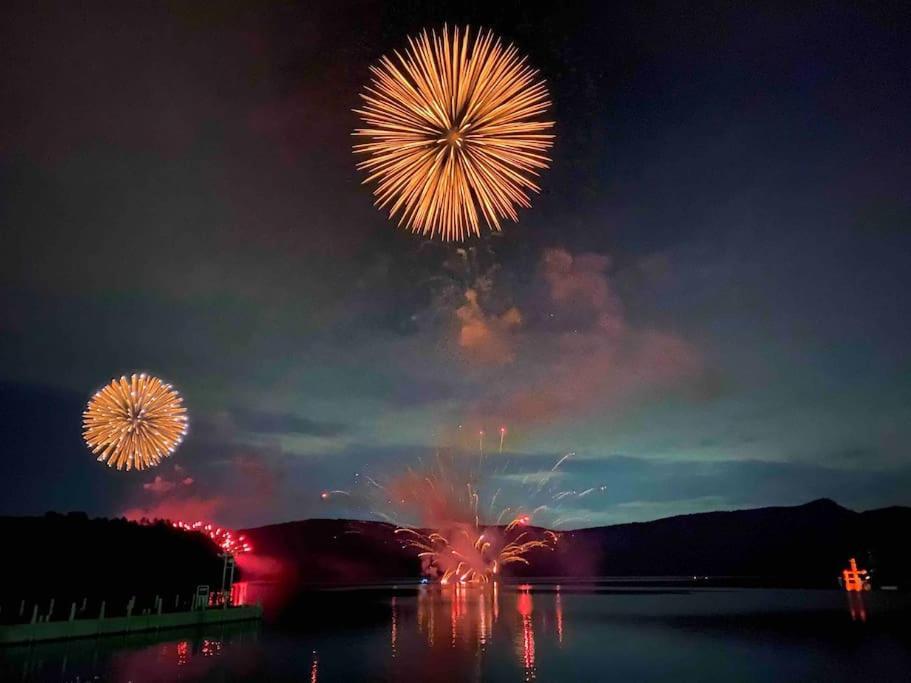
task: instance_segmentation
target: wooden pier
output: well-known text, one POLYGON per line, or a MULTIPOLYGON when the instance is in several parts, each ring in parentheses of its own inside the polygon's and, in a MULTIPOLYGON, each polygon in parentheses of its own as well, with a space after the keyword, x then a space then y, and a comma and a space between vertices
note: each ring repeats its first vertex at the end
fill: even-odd
POLYGON ((262 608, 257 605, 224 608, 217 607, 189 611, 146 614, 107 618, 76 619, 7 625, 0 626, 0 645, 6 645, 64 639, 94 637, 106 635, 151 631, 183 627, 201 626, 262 619, 262 608))

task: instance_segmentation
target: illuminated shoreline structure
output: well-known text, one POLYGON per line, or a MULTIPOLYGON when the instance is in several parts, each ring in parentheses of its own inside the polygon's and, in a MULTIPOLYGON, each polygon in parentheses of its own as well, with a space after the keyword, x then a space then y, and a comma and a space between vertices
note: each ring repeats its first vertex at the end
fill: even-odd
POLYGON ((849 569, 843 570, 841 580, 842 585, 846 591, 851 592, 870 591, 872 588, 869 572, 863 569, 858 569, 855 557, 849 559, 849 569))

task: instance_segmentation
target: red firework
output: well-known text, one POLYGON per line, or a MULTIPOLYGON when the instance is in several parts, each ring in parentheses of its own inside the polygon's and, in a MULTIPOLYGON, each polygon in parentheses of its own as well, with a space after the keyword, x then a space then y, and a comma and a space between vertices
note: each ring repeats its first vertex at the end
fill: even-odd
POLYGON ((234 555, 252 552, 253 548, 248 539, 243 535, 232 530, 209 523, 200 521, 189 523, 182 521, 174 521, 171 526, 182 530, 202 533, 208 537, 225 552, 234 555))

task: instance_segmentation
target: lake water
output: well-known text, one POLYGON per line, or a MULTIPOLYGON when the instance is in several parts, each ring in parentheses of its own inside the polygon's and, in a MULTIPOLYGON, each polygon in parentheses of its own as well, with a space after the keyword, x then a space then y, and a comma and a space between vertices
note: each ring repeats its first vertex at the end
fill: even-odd
POLYGON ((0 648, 0 678, 4 681, 377 681, 853 681, 911 681, 911 601, 908 594, 880 592, 852 595, 837 591, 690 588, 683 586, 620 588, 605 581, 582 585, 568 584, 502 585, 490 588, 400 585, 310 592, 279 602, 273 593, 264 594, 268 619, 262 624, 242 624, 202 631, 176 631, 44 644, 27 647, 0 648))

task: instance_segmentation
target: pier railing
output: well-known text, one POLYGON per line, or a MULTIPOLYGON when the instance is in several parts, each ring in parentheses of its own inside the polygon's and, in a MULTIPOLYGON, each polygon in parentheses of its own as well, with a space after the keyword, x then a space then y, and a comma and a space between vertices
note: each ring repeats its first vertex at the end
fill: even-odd
POLYGON ((86 596, 80 600, 58 600, 54 598, 36 602, 22 601, 0 603, 0 644, 131 632, 209 623, 219 623, 261 618, 262 610, 259 605, 232 605, 230 594, 218 592, 169 597, 159 595, 139 601, 133 596, 126 600, 90 600, 86 596))

